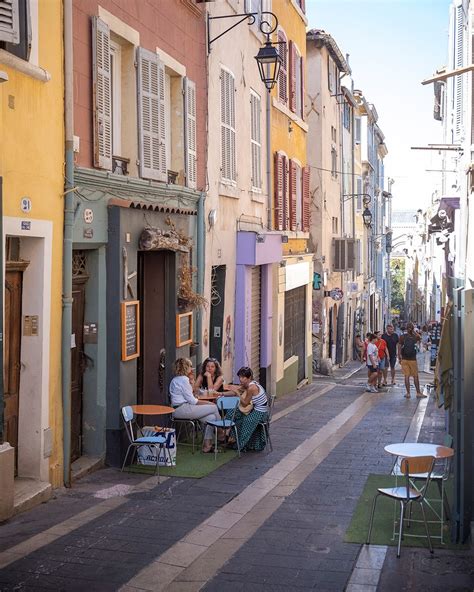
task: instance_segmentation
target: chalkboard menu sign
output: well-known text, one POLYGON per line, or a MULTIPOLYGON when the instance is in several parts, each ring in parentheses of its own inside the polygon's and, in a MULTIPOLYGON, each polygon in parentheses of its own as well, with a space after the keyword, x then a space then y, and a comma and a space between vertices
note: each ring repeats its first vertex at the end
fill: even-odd
POLYGON ((433 368, 437 365, 436 364, 438 353, 439 345, 441 337, 441 331, 442 327, 441 323, 437 323, 432 325, 430 339, 431 343, 430 354, 430 367, 433 368))
POLYGON ((176 315, 176 346, 179 347, 186 345, 191 344, 193 340, 193 312, 189 312, 185 313, 176 315))
POLYGON ((126 301, 121 303, 122 337, 122 360, 125 361, 139 357, 140 353, 139 348, 140 337, 139 330, 140 323, 139 314, 139 301, 126 301))

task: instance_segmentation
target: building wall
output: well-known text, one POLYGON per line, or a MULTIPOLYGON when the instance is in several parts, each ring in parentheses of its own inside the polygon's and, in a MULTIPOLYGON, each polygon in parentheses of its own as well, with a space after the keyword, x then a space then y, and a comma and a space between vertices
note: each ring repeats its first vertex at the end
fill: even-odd
MULTIPOLYGON (((118 0, 104 0, 85 3, 73 0, 74 50, 74 105, 75 117, 74 132, 80 139, 80 149, 76 157, 76 165, 83 167, 93 167, 93 146, 92 66, 91 16, 99 16, 109 24, 113 30, 130 43, 129 62, 133 65, 135 48, 139 46, 159 54, 163 62, 171 64, 175 61, 184 66, 185 75, 196 83, 197 139, 198 150, 197 169, 197 187, 205 187, 207 102, 206 95, 206 40, 203 8, 194 3, 169 0, 162 2, 118 0)), ((138 158, 136 139, 136 83, 132 76, 128 81, 128 112, 123 114, 123 126, 130 126, 130 133, 123 133, 131 140, 125 156, 131 159, 130 172, 136 175, 135 163, 138 158)))
POLYGON ((63 197, 63 171, 64 151, 62 16, 62 3, 58 0, 38 3, 37 17, 32 15, 33 50, 30 60, 32 76, 1 64, 5 51, 0 51, 0 68, 8 73, 9 81, 0 85, 0 174, 3 178, 3 193, 5 225, 4 233, 22 237, 21 256, 31 261, 24 275, 24 303, 22 315, 39 315, 39 337, 22 337, 22 371, 20 381, 20 440, 19 475, 49 481, 56 487, 62 482, 61 326, 63 197), (21 211, 20 200, 26 196, 30 198, 33 206, 28 214, 21 211), (33 76, 41 73, 40 68, 47 70, 52 78, 47 82, 42 82, 33 76), (30 230, 21 230, 21 221, 31 221, 30 230))
MULTIPOLYGON (((224 319, 221 360, 226 379, 231 380, 235 371, 235 338, 237 238, 237 231, 261 232, 266 228, 267 214, 267 179, 265 174, 266 158, 266 90, 260 78, 254 57, 262 44, 262 36, 255 32, 255 28, 242 24, 215 42, 212 46, 208 64, 209 74, 209 85, 208 89, 209 111, 208 129, 209 141, 208 170, 208 188, 205 205, 206 241, 205 259, 206 263, 204 293, 211 302, 212 266, 226 265, 224 304, 224 319), (235 97, 236 183, 230 183, 222 179, 221 168, 221 110, 215 106, 221 106, 221 66, 230 71, 234 75, 235 97), (261 159, 262 187, 260 191, 252 191, 251 168, 250 89, 260 95, 261 105, 260 125, 261 131, 261 159), (210 210, 217 210, 217 222, 213 227, 207 222, 210 210)), ((243 11, 242 2, 230 1, 208 4, 207 9, 211 16, 236 14, 243 11)), ((203 358, 209 352, 211 305, 203 313, 203 335, 197 337, 203 342, 203 358)), ((226 21, 211 21, 212 38, 227 27, 226 21)))

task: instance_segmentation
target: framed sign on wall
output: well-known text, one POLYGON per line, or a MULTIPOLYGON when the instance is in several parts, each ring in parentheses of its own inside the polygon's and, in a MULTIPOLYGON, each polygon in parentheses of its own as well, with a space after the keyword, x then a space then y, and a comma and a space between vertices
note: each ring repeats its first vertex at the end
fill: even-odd
POLYGON ((121 320, 122 352, 122 360, 127 361, 139 357, 140 353, 140 324, 139 301, 125 301, 121 303, 121 320))
POLYGON ((179 347, 193 343, 193 312, 186 312, 188 313, 176 314, 176 347, 179 347))

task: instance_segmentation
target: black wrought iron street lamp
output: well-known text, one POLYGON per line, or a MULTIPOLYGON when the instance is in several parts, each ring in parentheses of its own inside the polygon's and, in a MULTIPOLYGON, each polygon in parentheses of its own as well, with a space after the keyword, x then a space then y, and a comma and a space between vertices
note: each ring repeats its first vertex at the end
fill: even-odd
POLYGON ((372 214, 368 207, 366 206, 365 210, 364 210, 362 215, 364 223, 364 224, 366 227, 367 228, 371 228, 372 224, 372 214))
POLYGON ((212 43, 245 21, 250 26, 256 22, 256 17, 260 17, 258 25, 260 31, 266 36, 266 40, 255 58, 257 62, 260 76, 269 93, 277 83, 281 65, 283 61, 281 56, 276 47, 278 45, 283 45, 287 43, 283 42, 272 42, 270 37, 276 30, 278 26, 278 20, 275 14, 268 11, 230 15, 214 16, 207 16, 208 25, 207 27, 208 35, 208 53, 210 53, 212 43), (227 19, 241 18, 238 22, 231 26, 215 37, 211 39, 210 29, 210 25, 213 20, 227 19), (268 17, 264 19, 264 15, 268 17))

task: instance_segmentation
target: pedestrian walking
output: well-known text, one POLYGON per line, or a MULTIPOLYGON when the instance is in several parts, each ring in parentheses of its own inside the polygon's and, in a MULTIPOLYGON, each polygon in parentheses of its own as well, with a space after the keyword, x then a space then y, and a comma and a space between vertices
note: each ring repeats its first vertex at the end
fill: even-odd
POLYGON ((368 340, 366 354, 366 361, 368 372, 368 381, 366 391, 376 393, 378 392, 376 386, 378 374, 378 350, 375 344, 376 336, 371 333, 368 336, 368 340))
POLYGON ((398 358, 401 365, 405 380, 406 393, 404 398, 410 398, 410 377, 413 377, 417 398, 425 398, 426 396, 420 390, 417 360, 417 345, 421 339, 420 335, 415 333, 413 323, 409 322, 407 325, 407 332, 400 337, 398 345, 398 358))
MULTIPOLYGON (((391 385, 395 386, 396 382, 395 381, 396 370, 395 369, 397 358, 397 346, 399 341, 399 337, 394 328, 393 324, 388 324, 386 328, 386 332, 382 336, 387 345, 388 355, 388 363, 390 367, 391 375, 391 385)), ((387 383, 388 371, 388 364, 383 371, 384 377, 384 383, 387 383)))
POLYGON ((388 357, 387 344, 383 338, 380 330, 375 332, 376 337, 375 344, 377 346, 378 354, 378 367, 377 388, 380 389, 383 387, 387 386, 386 380, 384 376, 384 372, 386 367, 388 363, 388 357))

